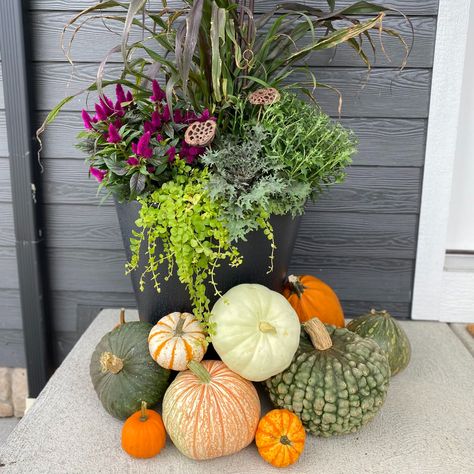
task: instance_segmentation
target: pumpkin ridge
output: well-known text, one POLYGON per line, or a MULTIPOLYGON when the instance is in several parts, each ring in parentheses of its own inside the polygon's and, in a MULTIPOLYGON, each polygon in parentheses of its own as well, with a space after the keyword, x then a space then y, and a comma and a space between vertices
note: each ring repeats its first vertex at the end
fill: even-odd
POLYGON ((178 339, 175 337, 171 339, 175 339, 174 342, 173 349, 172 347, 170 362, 169 364, 171 368, 174 366, 174 362, 176 350, 177 342, 178 344, 178 339))
POLYGON ((172 338, 171 337, 161 342, 157 348, 155 350, 153 354, 153 359, 156 360, 161 352, 161 351, 163 348, 172 338))
POLYGON ((221 431, 220 429, 221 435, 221 442, 223 447, 227 446, 226 445, 226 438, 225 433, 223 427, 222 429, 223 421, 223 417, 220 405, 217 400, 215 396, 212 396, 213 400, 218 414, 220 423, 219 422, 218 426, 221 426, 221 431))

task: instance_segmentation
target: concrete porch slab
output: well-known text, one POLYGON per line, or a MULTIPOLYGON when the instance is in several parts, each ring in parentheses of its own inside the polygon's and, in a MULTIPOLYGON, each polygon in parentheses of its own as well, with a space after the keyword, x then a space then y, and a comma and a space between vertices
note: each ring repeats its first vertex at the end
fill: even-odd
MULTIPOLYGON (((447 324, 427 322, 401 322, 412 343, 413 352, 411 364, 405 371, 393 378, 386 403, 377 418, 356 434, 324 439, 308 436, 305 451, 297 464, 284 471, 294 473, 420 473, 474 473, 474 459, 472 453, 474 434, 474 359, 447 324)), ((41 473, 191 473, 236 473, 260 474, 277 472, 260 458, 254 444, 233 456, 202 462, 189 460, 178 452, 169 440, 166 447, 158 457, 148 460, 134 460, 120 449, 121 422, 110 417, 103 409, 94 391, 89 378, 89 361, 93 350, 100 338, 116 324, 119 310, 104 310, 92 324, 47 385, 31 409, 21 421, 0 451, 0 462, 4 473, 30 472, 41 473)), ((263 408, 268 409, 268 403, 262 394, 263 408)), ((136 312, 129 311, 127 318, 136 317, 136 312)))

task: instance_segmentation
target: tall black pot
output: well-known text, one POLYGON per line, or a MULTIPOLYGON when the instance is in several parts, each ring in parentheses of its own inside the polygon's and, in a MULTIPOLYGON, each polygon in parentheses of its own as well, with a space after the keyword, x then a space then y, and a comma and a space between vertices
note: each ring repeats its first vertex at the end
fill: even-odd
MULTIPOLYGON (((267 273, 269 265, 270 243, 262 231, 254 231, 247 235, 248 241, 240 242, 237 246, 243 258, 242 264, 237 267, 233 268, 223 264, 216 272, 216 281, 220 291, 224 292, 236 285, 242 283, 258 283, 280 292, 288 269, 300 221, 300 217, 294 218, 287 216, 272 216, 270 220, 273 227, 276 246, 272 273, 267 273)), ((174 311, 191 311, 191 303, 186 288, 179 280, 175 274, 167 281, 161 280, 161 292, 157 293, 151 281, 146 281, 144 291, 140 291, 139 284, 140 277, 143 271, 143 263, 147 260, 143 246, 138 269, 132 272, 131 276, 140 318, 142 320, 154 323, 163 316, 174 311)), ((116 208, 128 261, 131 257, 130 244, 129 240, 133 229, 137 230, 135 222, 138 217, 140 206, 136 200, 128 203, 116 203, 116 208)), ((161 250, 157 244, 157 254, 161 250)))

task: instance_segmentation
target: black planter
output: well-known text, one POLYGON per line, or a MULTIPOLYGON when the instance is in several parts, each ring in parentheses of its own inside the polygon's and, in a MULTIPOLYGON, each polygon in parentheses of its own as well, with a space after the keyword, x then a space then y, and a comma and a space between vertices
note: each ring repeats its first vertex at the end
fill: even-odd
MULTIPOLYGON (((262 231, 256 231, 249 233, 247 242, 239 242, 238 248, 243 258, 243 263, 235 269, 224 264, 216 271, 216 281, 220 291, 224 292, 236 285, 242 283, 258 283, 280 292, 287 273, 300 221, 299 217, 294 219, 290 216, 271 216, 271 223, 273 227, 276 246, 273 269, 272 273, 267 273, 269 265, 270 243, 262 231)), ((149 322, 154 323, 163 316, 174 311, 191 311, 191 303, 185 286, 179 280, 175 274, 167 281, 161 280, 161 292, 157 293, 150 281, 146 281, 144 291, 140 291, 139 286, 140 277, 143 271, 143 263, 147 258, 144 247, 139 268, 131 273, 140 319, 149 322)), ((136 229, 135 222, 138 217, 140 206, 137 200, 129 203, 116 203, 116 208, 128 261, 131 257, 129 241, 132 229, 136 229)))

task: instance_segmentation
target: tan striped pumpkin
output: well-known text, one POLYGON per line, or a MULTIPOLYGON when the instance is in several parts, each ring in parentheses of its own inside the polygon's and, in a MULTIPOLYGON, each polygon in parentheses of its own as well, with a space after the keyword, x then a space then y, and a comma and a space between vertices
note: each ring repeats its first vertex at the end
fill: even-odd
POLYGON ((221 361, 210 361, 206 360, 201 363, 191 361, 189 365, 190 370, 179 373, 164 395, 162 416, 168 434, 179 451, 190 458, 200 460, 210 459, 235 453, 246 447, 253 441, 260 417, 260 400, 253 384, 232 371, 221 361))
POLYGON ((152 357, 160 366, 169 369, 179 371, 186 370, 188 364, 190 360, 201 361, 204 356, 207 346, 205 333, 204 333, 200 324, 192 314, 188 313, 184 313, 174 312, 162 318, 158 322, 151 330, 148 338, 149 350, 152 357))

